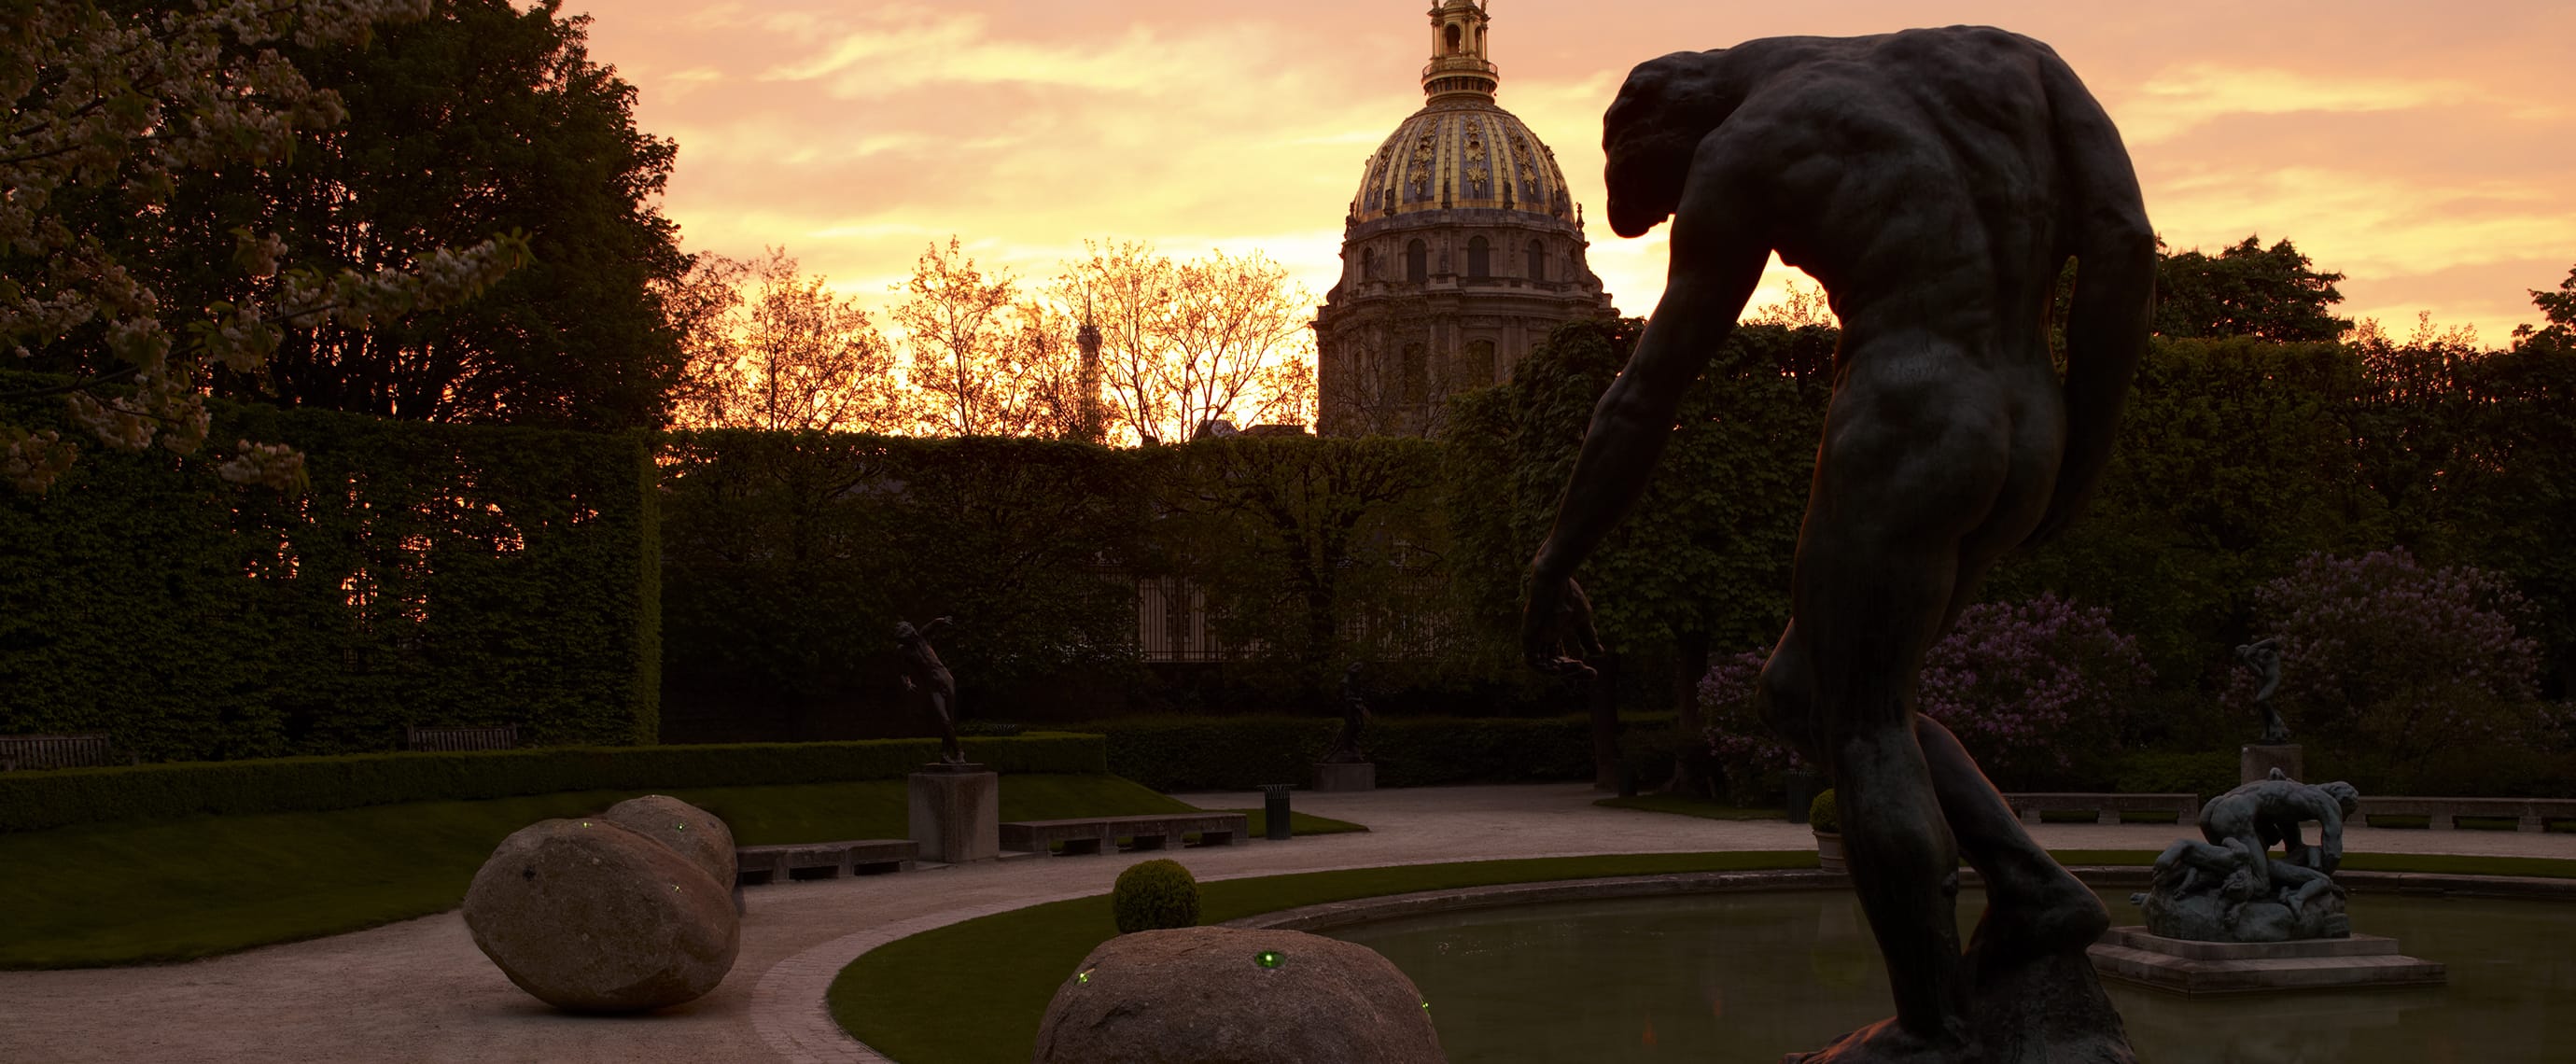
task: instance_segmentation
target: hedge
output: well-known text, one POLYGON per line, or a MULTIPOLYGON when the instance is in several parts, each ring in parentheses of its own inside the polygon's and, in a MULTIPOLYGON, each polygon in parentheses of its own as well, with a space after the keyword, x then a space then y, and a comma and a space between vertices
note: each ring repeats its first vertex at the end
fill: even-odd
MULTIPOLYGON (((1249 716, 1225 718, 1141 718, 1080 725, 1106 737, 1109 771, 1161 791, 1246 790, 1265 784, 1310 782, 1312 766, 1340 732, 1337 718, 1249 716)), ((1361 740, 1374 763, 1377 785, 1389 787, 1591 779, 1594 774, 1589 719, 1574 716, 1549 718, 1380 718, 1370 723, 1361 740)), ((1622 717, 1623 728, 1670 727, 1670 714, 1641 714, 1622 717)))
MULTIPOLYGON (((0 832, 39 830, 84 823, 223 814, 313 811, 405 802, 482 799, 568 791, 657 789, 810 783, 901 778, 938 757, 935 739, 902 739, 851 742, 523 749, 506 751, 370 754, 0 773, 0 832)), ((1102 773, 1107 767, 1104 742, 1096 735, 1041 733, 1016 737, 976 737, 961 740, 968 757, 1003 773, 1102 773)))
MULTIPOLYGON (((653 742, 658 730, 660 638, 655 468, 641 436, 396 421, 327 411, 212 402, 213 439, 288 443, 304 453, 312 488, 300 496, 224 483, 208 459, 85 448, 80 463, 42 496, 0 489, 0 676, 0 734, 107 734, 121 752, 154 762, 344 754, 399 749, 405 726, 517 725, 523 742, 555 746, 653 742)), ((34 428, 61 425, 57 407, 13 404, 4 414, 34 428)), ((51 379, 0 373, 0 392, 51 379)))

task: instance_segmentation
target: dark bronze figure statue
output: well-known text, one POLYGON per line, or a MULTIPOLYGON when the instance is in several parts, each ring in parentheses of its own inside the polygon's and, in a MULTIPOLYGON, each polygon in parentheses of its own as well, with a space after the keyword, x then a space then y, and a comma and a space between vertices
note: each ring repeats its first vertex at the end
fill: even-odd
POLYGON ((1344 707, 1343 727, 1335 742, 1323 758, 1325 764, 1364 764, 1368 759, 1360 744, 1361 735, 1371 717, 1360 679, 1364 664, 1355 660, 1347 667, 1341 683, 1341 696, 1344 707))
POLYGON ((1609 215, 1614 231, 1633 238, 1671 217, 1669 284, 1626 368, 1600 399, 1550 536, 1535 558, 1524 620, 1524 651, 1539 668, 1572 669, 1564 648, 1597 644, 1572 573, 1643 492, 1685 392, 1729 334, 1773 251, 1821 281, 1842 324, 1835 385, 1793 568, 1793 618, 1761 676, 1768 718, 1834 778, 1851 876, 1888 966, 1898 1015, 1803 1058, 1811 1061, 2132 1060, 2122 1030, 2083 953, 2109 923, 2104 906, 2036 845, 1950 732, 1913 712, 1918 664, 2005 550, 2058 533, 2077 513, 2105 464, 2128 387, 2145 345, 2156 245, 2120 135, 2071 69, 2043 43, 1992 28, 1954 27, 1858 38, 1778 38, 1652 60, 1633 70, 1604 119, 1609 215), (1954 918, 1960 854, 1983 874, 1990 906, 1964 952, 1954 918), (2063 264, 2077 262, 2061 380, 2050 354, 2050 305, 2063 264))
POLYGON ((943 764, 958 765, 967 763, 959 743, 954 723, 956 695, 955 679, 929 642, 929 638, 946 630, 952 623, 950 618, 940 617, 917 629, 908 622, 897 621, 895 632, 902 672, 901 677, 905 691, 923 695, 940 729, 943 764))
POLYGON ((2149 931, 2162 937, 2225 942, 2258 942, 2349 937, 2343 889, 2331 879, 2342 858, 2343 822, 2358 810, 2358 791, 2343 781, 2312 785, 2289 779, 2276 767, 2267 778, 2242 785, 2209 801, 2197 819, 2205 841, 2178 839, 2156 861, 2153 888, 2130 899, 2144 910, 2149 931), (2317 846, 2306 844, 2301 825, 2310 820, 2321 826, 2317 846), (2284 847, 2277 859, 2269 852, 2274 843, 2284 847))
POLYGON ((2234 648, 2239 660, 2255 671, 2260 684, 2255 703, 2263 718, 2264 731, 2257 742, 2267 745, 2287 744, 2291 736, 2285 722, 2270 700, 2280 686, 2282 660, 2277 636, 2234 648))

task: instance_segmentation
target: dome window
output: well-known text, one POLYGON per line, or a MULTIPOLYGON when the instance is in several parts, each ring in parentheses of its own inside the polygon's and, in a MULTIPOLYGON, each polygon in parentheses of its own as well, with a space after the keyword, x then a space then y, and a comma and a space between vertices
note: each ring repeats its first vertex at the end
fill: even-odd
POLYGON ((1363 249, 1361 260, 1361 280, 1366 281, 1376 280, 1379 273, 1376 248, 1363 249))
POLYGON ((1456 54, 1459 50, 1462 40, 1462 27, 1455 23, 1450 23, 1445 30, 1446 49, 1449 54, 1456 54))
POLYGON ((1528 279, 1534 282, 1546 281, 1546 257, 1544 244, 1540 241, 1532 240, 1527 247, 1527 269, 1528 279))
POLYGON ((1406 252, 1406 281, 1419 283, 1427 280, 1427 244, 1418 238, 1408 244, 1406 252))
POLYGON ((1481 279, 1491 277, 1491 262, 1490 245, 1486 238, 1479 236, 1470 240, 1467 252, 1467 275, 1471 278, 1481 279))

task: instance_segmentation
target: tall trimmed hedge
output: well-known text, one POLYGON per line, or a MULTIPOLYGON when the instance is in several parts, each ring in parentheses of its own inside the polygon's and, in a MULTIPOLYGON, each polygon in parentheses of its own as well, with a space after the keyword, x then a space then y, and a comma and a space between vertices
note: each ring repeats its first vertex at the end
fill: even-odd
MULTIPOLYGON (((1338 733, 1341 722, 1332 718, 1264 716, 1212 718, 1145 718, 1100 722, 1078 727, 1105 735, 1110 772, 1161 791, 1246 790, 1265 784, 1310 782, 1312 767, 1338 733)), ((1594 773, 1588 717, 1547 718, 1379 718, 1369 725, 1361 742, 1374 763, 1378 786, 1399 787, 1459 783, 1500 783, 1590 779, 1594 773)), ((1670 725, 1671 715, 1645 715, 1628 718, 1627 725, 1670 725)))
MULTIPOLYGON (((304 452, 313 488, 299 497, 223 483, 206 460, 86 449, 80 464, 43 496, 0 492, 0 700, 0 733, 107 733, 120 749, 150 760, 222 760, 397 749, 405 726, 517 724, 525 745, 653 742, 658 722, 659 603, 652 461, 642 438, 514 428, 401 422, 331 412, 216 403, 213 439, 285 442, 304 452)), ((57 412, 40 404, 11 414, 41 425, 57 412)), ((43 380, 17 374, 0 391, 43 380)))
MULTIPOLYGON (((324 810, 406 802, 482 799, 556 792, 768 785, 902 778, 938 756, 936 740, 907 739, 860 742, 571 748, 476 752, 375 754, 0 773, 0 831, 38 830, 82 823, 190 816, 324 810)), ((1106 770, 1105 745, 1098 735, 1042 734, 1013 737, 974 737, 961 740, 968 757, 1004 773, 1100 773, 1106 770)))

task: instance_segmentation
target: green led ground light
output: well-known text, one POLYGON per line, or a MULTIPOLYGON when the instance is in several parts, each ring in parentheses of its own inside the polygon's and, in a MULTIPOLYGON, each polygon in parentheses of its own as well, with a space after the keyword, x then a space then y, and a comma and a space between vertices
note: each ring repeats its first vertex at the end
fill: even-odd
POLYGON ((1267 969, 1275 969, 1281 967, 1285 957, 1277 950, 1262 950, 1255 954, 1254 961, 1257 966, 1267 969))

